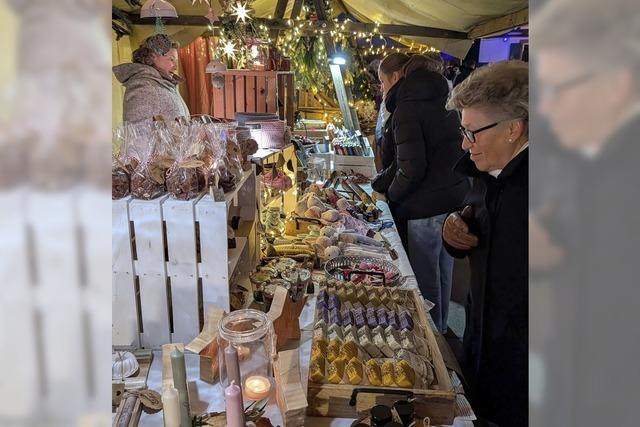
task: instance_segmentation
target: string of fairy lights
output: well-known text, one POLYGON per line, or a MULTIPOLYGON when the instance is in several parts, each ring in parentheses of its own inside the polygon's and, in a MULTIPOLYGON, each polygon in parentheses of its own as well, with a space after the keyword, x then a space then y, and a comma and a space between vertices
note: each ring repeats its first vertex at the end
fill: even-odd
MULTIPOLYGON (((300 16, 274 22, 271 15, 265 20, 254 19, 251 15, 253 0, 225 3, 226 16, 220 16, 219 38, 214 46, 210 46, 210 53, 215 51, 221 59, 226 59, 228 66, 236 68, 243 68, 248 64, 248 60, 255 52, 247 41, 248 37, 267 45, 277 47, 283 56, 291 58, 292 69, 296 74, 296 84, 299 89, 309 90, 315 97, 320 90, 331 98, 332 85, 328 65, 328 55, 323 41, 328 35, 339 51, 351 57, 345 70, 345 85, 351 88, 355 101, 350 106, 361 112, 371 109, 366 103, 374 98, 376 80, 375 71, 367 70, 368 63, 373 59, 395 52, 418 53, 439 52, 435 48, 415 42, 392 41, 381 33, 379 21, 364 25, 368 31, 362 31, 362 24, 352 21, 348 17, 343 19, 334 18, 331 22, 319 21, 313 7, 303 5, 300 16), (279 29, 277 38, 271 37, 270 30, 275 23, 286 26, 279 29), (354 31, 354 27, 360 31, 354 31)), ((341 113, 324 110, 323 115, 325 120, 338 124, 342 121, 341 113)), ((316 97, 324 109, 330 107, 325 100, 316 97)), ((329 6, 325 11, 327 16, 333 15, 329 6)), ((214 30, 211 24, 208 29, 214 30)))

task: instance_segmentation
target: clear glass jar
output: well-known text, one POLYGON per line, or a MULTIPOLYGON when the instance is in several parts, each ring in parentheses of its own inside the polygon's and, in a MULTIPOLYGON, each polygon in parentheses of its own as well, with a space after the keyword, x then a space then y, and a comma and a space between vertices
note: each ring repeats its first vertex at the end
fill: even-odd
POLYGON ((272 323, 265 313, 252 309, 241 309, 225 315, 220 321, 218 341, 219 349, 220 383, 224 390, 229 384, 229 380, 224 349, 231 345, 238 351, 240 380, 244 401, 262 400, 275 394, 275 382, 273 377, 272 362, 275 352, 275 335, 272 323))

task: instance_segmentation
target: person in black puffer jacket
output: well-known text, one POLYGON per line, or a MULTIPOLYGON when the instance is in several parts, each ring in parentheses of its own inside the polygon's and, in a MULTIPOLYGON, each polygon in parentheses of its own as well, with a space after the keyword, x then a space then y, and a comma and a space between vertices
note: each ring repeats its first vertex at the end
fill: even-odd
MULTIPOLYGON (((468 181, 463 175, 453 171, 454 164, 462 154, 458 115, 445 109, 449 88, 444 76, 434 70, 434 59, 414 54, 403 67, 404 77, 392 90, 388 97, 387 107, 392 114, 390 121, 396 152, 395 160, 389 172, 390 178, 386 194, 400 236, 406 249, 423 297, 436 304, 431 312, 434 322, 440 331, 445 332, 447 328, 448 307, 451 291, 453 259, 442 246, 441 228, 446 215, 460 205, 469 187, 468 181)), ((380 70, 384 73, 385 59, 380 64, 380 70)))
POLYGON ((378 72, 384 100, 380 108, 386 108, 389 114, 383 126, 381 146, 382 156, 382 170, 372 181, 372 189, 378 193, 385 194, 388 190, 397 170, 396 165, 396 156, 395 143, 393 135, 392 116, 396 106, 396 96, 398 87, 403 80, 403 70, 404 66, 409 60, 409 56, 402 53, 392 53, 386 57, 381 61, 378 72))

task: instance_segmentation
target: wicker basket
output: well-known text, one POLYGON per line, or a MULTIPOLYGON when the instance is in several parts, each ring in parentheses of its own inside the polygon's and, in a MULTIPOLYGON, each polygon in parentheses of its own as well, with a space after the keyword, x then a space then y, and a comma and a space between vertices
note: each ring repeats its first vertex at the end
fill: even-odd
POLYGON ((272 120, 268 121, 248 121, 244 124, 251 129, 251 135, 257 142, 260 148, 266 148, 281 149, 285 144, 284 136, 286 124, 284 120, 272 120))
MULTIPOLYGON (((337 269, 349 268, 364 262, 375 265, 383 269, 382 271, 394 273, 394 278, 391 280, 384 280, 384 286, 395 286, 399 285, 401 278, 401 274, 397 266, 390 262, 380 259, 364 256, 338 256, 326 262, 325 266, 325 270, 327 277, 331 277, 340 280, 344 280, 343 273, 337 269)), ((357 273, 364 274, 359 270, 355 269, 357 273)), ((370 272, 371 274, 376 272, 370 272)))

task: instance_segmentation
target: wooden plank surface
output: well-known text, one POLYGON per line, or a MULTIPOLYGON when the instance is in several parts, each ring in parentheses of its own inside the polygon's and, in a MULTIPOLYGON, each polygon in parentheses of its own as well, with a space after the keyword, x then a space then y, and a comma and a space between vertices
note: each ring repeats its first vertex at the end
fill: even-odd
POLYGON ((227 204, 223 202, 215 202, 206 194, 196 205, 196 216, 200 229, 200 242, 201 262, 199 266, 199 273, 202 279, 202 300, 203 306, 215 305, 229 313, 230 309, 227 238, 227 204))
POLYGON ((285 98, 286 94, 285 79, 285 75, 277 75, 277 86, 276 90, 277 96, 277 106, 281 106, 283 107, 277 108, 280 121, 281 120, 285 120, 285 98))
POLYGON ((225 91, 224 87, 220 88, 215 88, 214 86, 213 91, 213 106, 212 115, 217 118, 225 118, 225 91))
POLYGON ((267 86, 266 78, 263 76, 256 76, 256 112, 260 112, 262 113, 266 112, 266 108, 267 86))
POLYGON ((234 75, 225 75, 225 115, 224 117, 228 119, 235 119, 235 98, 234 75))
POLYGON ((288 126, 290 126, 293 130, 295 118, 295 97, 296 91, 295 87, 294 74, 285 74, 285 88, 286 86, 284 109, 285 107, 285 118, 288 126))
POLYGON ((128 197, 123 199, 112 201, 112 345, 131 345, 140 346, 137 316, 137 311, 134 281, 134 273, 132 253, 132 239, 129 216, 129 204, 132 198, 128 197))
POLYGON ((276 76, 267 78, 267 84, 266 107, 268 113, 273 113, 277 112, 278 108, 277 101, 277 77, 276 76))
POLYGON ((252 75, 245 77, 246 93, 246 112, 256 112, 256 76, 252 75))
POLYGON ((235 112, 246 112, 245 87, 245 76, 239 75, 234 77, 235 91, 235 112))
POLYGON ((468 36, 469 39, 474 39, 501 32, 518 26, 527 25, 529 18, 529 12, 528 7, 504 16, 491 19, 475 26, 469 31, 468 36))
POLYGON ((163 344, 170 342, 170 330, 165 258, 164 248, 165 244, 161 205, 168 196, 164 196, 154 200, 132 200, 130 204, 130 217, 134 223, 136 250, 138 258, 136 265, 136 273, 139 278, 142 321, 141 346, 148 348, 158 348, 163 344))
POLYGON ((168 256, 167 273, 171 280, 171 295, 173 322, 173 329, 172 342, 186 342, 192 339, 199 332, 197 253, 195 223, 195 204, 198 200, 182 201, 169 198, 162 206, 163 214, 166 225, 168 256))

